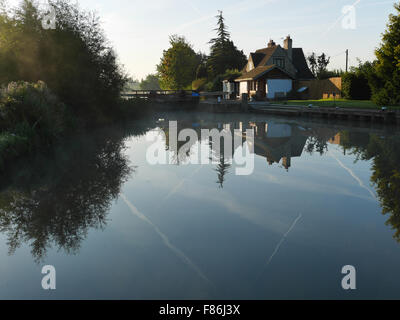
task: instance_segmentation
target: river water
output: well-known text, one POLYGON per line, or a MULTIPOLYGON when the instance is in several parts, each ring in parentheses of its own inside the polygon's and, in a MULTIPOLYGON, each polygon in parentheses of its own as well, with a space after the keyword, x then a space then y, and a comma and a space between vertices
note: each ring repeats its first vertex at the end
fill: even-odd
POLYGON ((72 138, 53 149, 17 163, 0 182, 0 299, 311 299, 400 298, 400 136, 394 127, 366 127, 355 123, 329 123, 264 116, 165 113, 156 115, 150 119, 120 124, 72 138), (201 129, 236 130, 243 133, 248 129, 253 131, 254 167, 251 174, 237 175, 239 164, 232 160, 235 150, 223 157, 216 155, 214 142, 201 139, 201 129), (199 134, 199 139, 185 152, 178 152, 183 143, 174 144, 170 121, 177 121, 177 130, 190 129, 199 134), (343 290, 342 285, 342 268, 347 265, 355 266, 356 274, 356 290, 343 290), (56 273, 56 290, 44 290, 41 283, 44 276, 41 272, 44 265, 54 266, 56 273), (159 147, 158 155, 165 150, 169 160, 166 164, 153 164, 149 160, 149 149, 159 147), (213 162, 197 164, 192 159, 207 152, 213 162))

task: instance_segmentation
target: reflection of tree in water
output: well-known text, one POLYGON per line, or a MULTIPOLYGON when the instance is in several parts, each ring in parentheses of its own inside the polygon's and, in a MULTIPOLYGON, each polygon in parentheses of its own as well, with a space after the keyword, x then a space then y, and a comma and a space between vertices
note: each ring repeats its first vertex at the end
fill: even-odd
MULTIPOLYGON (((194 146, 197 141, 190 141, 188 136, 185 141, 178 141, 177 137, 171 137, 171 134, 169 126, 169 121, 164 123, 160 124, 160 128, 163 132, 165 137, 165 145, 166 151, 169 151, 171 158, 171 163, 178 165, 184 164, 190 157, 193 151, 190 149, 194 146), (170 140, 171 138, 175 140, 176 138, 176 146, 170 145, 170 140)), ((183 130, 191 128, 191 122, 183 121, 177 121, 177 135, 183 130)), ((199 138, 201 136, 199 132, 196 133, 199 138)))
POLYGON ((111 130, 103 130, 101 135, 96 134, 90 138, 78 139, 63 146, 63 150, 55 150, 51 156, 45 157, 41 156, 23 170, 18 172, 17 178, 0 194, 0 232, 7 233, 10 255, 24 243, 30 243, 32 254, 38 262, 45 257, 47 249, 54 245, 68 253, 76 253, 91 228, 103 228, 106 224, 106 217, 113 199, 117 198, 120 191, 121 184, 126 180, 131 171, 126 158, 122 153, 124 132, 111 130))
POLYGON ((328 141, 334 137, 337 133, 337 130, 324 127, 313 127, 309 129, 309 137, 306 143, 305 150, 307 153, 312 154, 315 152, 319 153, 321 156, 328 152, 328 141))
POLYGON ((372 172, 371 180, 376 190, 382 209, 383 214, 389 214, 390 216, 387 222, 396 231, 394 237, 400 243, 400 136, 394 135, 382 138, 373 134, 358 134, 350 132, 343 132, 341 145, 346 149, 350 149, 352 153, 356 155, 358 159, 365 160, 372 160, 372 172))
POLYGON ((217 184, 219 184, 219 187, 222 188, 225 181, 225 176, 228 172, 228 171, 231 166, 225 159, 223 155, 221 155, 219 164, 218 164, 216 169, 218 178, 217 184))
POLYGON ((310 136, 307 141, 306 144, 305 149, 309 154, 313 154, 315 152, 319 153, 321 155, 325 154, 328 150, 328 147, 327 140, 318 136, 310 136))

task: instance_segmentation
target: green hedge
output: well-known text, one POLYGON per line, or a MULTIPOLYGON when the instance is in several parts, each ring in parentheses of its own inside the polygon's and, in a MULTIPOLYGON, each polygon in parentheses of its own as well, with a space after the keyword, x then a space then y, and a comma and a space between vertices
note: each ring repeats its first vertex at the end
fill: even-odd
POLYGON ((342 89, 343 95, 346 99, 355 100, 371 100, 371 89, 369 85, 367 77, 363 74, 351 72, 347 72, 342 77, 342 89))

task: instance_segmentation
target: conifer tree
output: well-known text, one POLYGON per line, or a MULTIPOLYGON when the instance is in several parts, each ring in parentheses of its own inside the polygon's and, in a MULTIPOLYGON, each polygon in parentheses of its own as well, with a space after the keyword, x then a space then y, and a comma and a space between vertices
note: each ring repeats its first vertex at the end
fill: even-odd
POLYGON ((400 105, 400 2, 393 5, 398 13, 389 15, 389 22, 386 30, 382 37, 381 47, 376 50, 377 63, 375 69, 375 76, 371 81, 371 85, 373 93, 373 101, 379 105, 400 105))
POLYGON ((210 78, 214 78, 219 75, 223 74, 229 69, 236 69, 240 70, 243 68, 247 61, 246 57, 242 51, 238 50, 234 43, 230 39, 230 35, 227 29, 223 15, 222 11, 219 11, 219 14, 215 17, 218 19, 217 28, 213 30, 217 31, 217 37, 210 40, 211 47, 211 51, 207 63, 207 68, 210 78))

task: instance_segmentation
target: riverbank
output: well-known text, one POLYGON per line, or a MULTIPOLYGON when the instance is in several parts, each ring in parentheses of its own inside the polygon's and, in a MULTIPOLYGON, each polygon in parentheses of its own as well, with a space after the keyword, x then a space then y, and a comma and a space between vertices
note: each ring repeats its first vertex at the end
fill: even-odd
POLYGON ((281 103, 257 102, 244 102, 237 100, 233 101, 229 100, 224 100, 221 102, 208 100, 210 101, 201 101, 198 108, 199 111, 222 113, 251 112, 251 113, 269 114, 294 117, 314 117, 336 119, 358 121, 375 122, 379 123, 381 122, 393 124, 400 124, 400 110, 390 108, 386 110, 369 108, 350 108, 349 106, 344 108, 339 106, 333 107, 322 107, 311 105, 300 105, 281 103))
POLYGON ((333 108, 325 107, 308 107, 292 105, 283 105, 273 104, 268 106, 256 105, 250 105, 250 112, 258 113, 271 114, 300 117, 315 117, 346 120, 367 122, 388 123, 397 125, 400 124, 400 112, 393 110, 360 109, 346 108, 337 107, 333 108))
MULTIPOLYGON (((323 99, 319 100, 292 100, 284 101, 283 104, 288 105, 309 106, 309 105, 321 107, 336 107, 354 109, 374 109, 379 110, 383 107, 377 105, 373 102, 369 100, 358 100, 336 99, 323 99)), ((391 106, 387 109, 400 110, 400 106, 391 106)))

